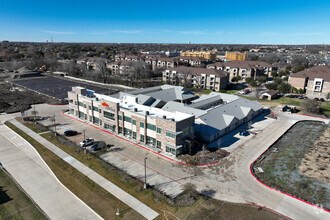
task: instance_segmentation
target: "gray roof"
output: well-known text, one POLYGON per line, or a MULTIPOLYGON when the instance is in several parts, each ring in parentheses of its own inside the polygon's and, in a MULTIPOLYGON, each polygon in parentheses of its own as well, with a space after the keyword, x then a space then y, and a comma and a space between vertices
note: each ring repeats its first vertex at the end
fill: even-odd
POLYGON ((188 106, 190 105, 185 105, 182 103, 175 102, 173 101, 169 101, 171 102, 167 102, 162 108, 164 110, 172 112, 176 112, 177 111, 193 115, 195 115, 195 117, 200 117, 198 116, 203 115, 207 113, 207 111, 194 108, 190 107, 188 106))
POLYGON ((194 97, 196 96, 192 93, 184 89, 181 89, 180 87, 178 88, 171 88, 158 91, 154 92, 148 93, 148 95, 154 98, 162 100, 166 102, 176 100, 186 100, 194 97))
POLYGON ((212 103, 221 102, 221 100, 222 100, 220 96, 209 96, 205 98, 203 97, 200 98, 192 101, 192 104, 188 105, 189 107, 196 108, 201 108, 205 106, 206 105, 211 105, 212 103))

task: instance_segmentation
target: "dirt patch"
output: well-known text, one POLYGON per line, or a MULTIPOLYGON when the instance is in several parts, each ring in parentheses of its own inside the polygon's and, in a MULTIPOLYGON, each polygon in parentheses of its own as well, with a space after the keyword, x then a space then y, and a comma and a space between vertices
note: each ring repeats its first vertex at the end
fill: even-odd
POLYGON ((0 86, 0 113, 7 112, 5 113, 10 113, 24 111, 30 108, 30 105, 35 104, 45 103, 55 104, 59 104, 59 101, 56 100, 51 98, 20 87, 7 83, 1 83, 0 86))
POLYGON ((314 146, 310 148, 303 159, 301 164, 299 168, 300 169, 300 173, 305 175, 311 177, 330 184, 330 174, 329 170, 330 156, 329 139, 330 141, 330 128, 328 127, 314 144, 314 146))
POLYGON ((190 164, 194 165, 207 164, 212 163, 218 161, 223 158, 229 155, 229 151, 228 153, 227 151, 222 149, 218 149, 214 151, 211 151, 207 149, 207 150, 197 152, 196 154, 192 155, 187 154, 183 155, 181 155, 177 158, 184 162, 190 164))

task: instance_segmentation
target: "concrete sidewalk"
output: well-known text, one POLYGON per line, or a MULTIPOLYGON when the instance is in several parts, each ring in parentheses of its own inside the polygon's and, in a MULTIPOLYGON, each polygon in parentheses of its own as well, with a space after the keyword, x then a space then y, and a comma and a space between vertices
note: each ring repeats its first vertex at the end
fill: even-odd
POLYGON ((15 120, 9 121, 20 129, 39 142, 58 156, 85 175, 120 200, 135 210, 143 216, 148 219, 152 219, 156 218, 159 214, 135 198, 100 175, 77 160, 50 142, 31 130, 15 120))
POLYGON ((7 170, 25 191, 50 219, 102 219, 101 217, 63 185, 60 182, 45 163, 35 149, 24 139, 7 127, 8 126, 0 125, 0 161, 5 169, 7 170))

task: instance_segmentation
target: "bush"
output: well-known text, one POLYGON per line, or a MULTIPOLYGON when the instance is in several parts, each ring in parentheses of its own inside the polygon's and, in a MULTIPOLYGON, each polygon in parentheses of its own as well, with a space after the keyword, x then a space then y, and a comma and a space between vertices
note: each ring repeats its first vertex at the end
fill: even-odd
POLYGON ((254 81, 251 77, 249 77, 245 79, 246 83, 250 84, 253 80, 254 81))
POLYGON ((306 99, 303 103, 303 107, 305 108, 307 112, 314 113, 320 113, 320 103, 317 101, 310 99, 306 99))
POLYGON ((265 76, 262 76, 258 78, 258 82, 263 83, 265 83, 267 79, 266 78, 265 76))

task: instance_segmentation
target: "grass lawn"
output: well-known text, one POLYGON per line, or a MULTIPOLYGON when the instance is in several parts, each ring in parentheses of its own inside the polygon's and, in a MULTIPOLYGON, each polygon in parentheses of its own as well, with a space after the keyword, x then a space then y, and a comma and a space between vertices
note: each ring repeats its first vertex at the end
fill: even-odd
MULTIPOLYGON (((143 186, 138 180, 127 180, 123 181, 123 177, 117 173, 109 171, 109 165, 103 161, 91 155, 85 154, 81 151, 77 152, 78 148, 62 144, 54 135, 53 133, 40 134, 45 138, 95 171, 130 194, 160 214, 160 216, 156 219, 176 219, 174 215, 180 219, 195 219, 200 218, 201 212, 204 217, 213 212, 215 217, 219 217, 219 213, 226 212, 221 219, 238 219, 242 218, 247 219, 255 219, 256 215, 260 219, 283 219, 282 217, 265 209, 259 210, 256 207, 252 206, 230 203, 226 203, 227 205, 222 207, 220 211, 219 206, 221 206, 223 202, 213 199, 208 199, 201 197, 194 205, 186 207, 175 207, 170 205, 164 200, 154 195, 151 190, 137 190, 143 186), (249 212, 249 215, 245 214, 249 212)), ((28 127, 34 126, 32 123, 28 127)), ((210 220, 215 218, 206 218, 210 220)), ((138 219, 133 217, 132 219, 138 219)), ((74 193, 77 193, 73 190, 74 193)))
POLYGON ((19 188, 9 175, 0 169, 0 219, 23 219, 21 220, 47 219, 41 211, 35 206, 27 195, 23 192, 19 188))
POLYGON ((33 145, 47 164, 52 170, 60 181, 71 191, 76 195, 101 216, 106 219, 119 219, 121 218, 128 219, 132 218, 137 219, 143 219, 143 217, 134 210, 129 207, 125 204, 120 201, 101 187, 67 163, 45 147, 41 144, 19 129, 12 124, 8 122, 5 124, 33 145), (115 216, 117 204, 120 208, 120 216, 115 216))

